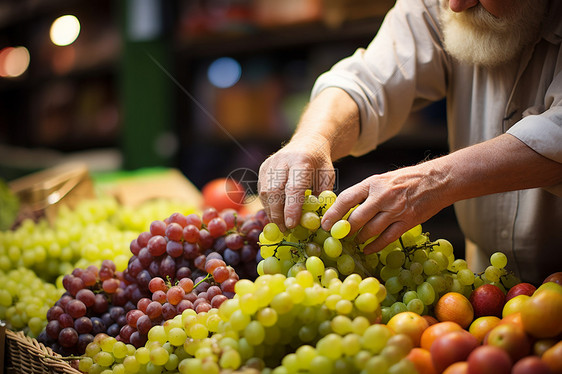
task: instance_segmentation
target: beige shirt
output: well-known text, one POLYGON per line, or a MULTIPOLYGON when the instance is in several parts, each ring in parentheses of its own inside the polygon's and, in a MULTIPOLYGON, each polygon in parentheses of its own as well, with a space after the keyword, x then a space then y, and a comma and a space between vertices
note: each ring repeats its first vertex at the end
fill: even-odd
MULTIPOLYGON (((550 1, 547 20, 543 24, 541 38, 518 59, 507 66, 491 70, 460 63, 444 52, 438 14, 440 10, 438 0, 398 0, 395 6, 387 15, 376 37, 366 49, 358 49, 354 55, 337 63, 332 69, 319 77, 313 89, 313 97, 326 87, 335 86, 346 90, 359 105, 361 120, 361 134, 351 154, 358 156, 373 150, 379 144, 397 134, 411 112, 437 100, 447 98, 448 137, 450 149, 455 150, 492 138, 507 132, 517 137, 534 150, 548 158, 562 163, 562 52, 560 45, 562 38, 562 1, 550 1)), ((498 249, 508 256, 508 267, 524 280, 539 283, 549 274, 562 269, 562 185, 548 189, 533 189, 496 194, 457 202, 455 208, 460 225, 466 237, 481 249, 480 257, 489 266, 489 255, 498 249)), ((473 271, 482 271, 482 264, 470 263, 473 271)))

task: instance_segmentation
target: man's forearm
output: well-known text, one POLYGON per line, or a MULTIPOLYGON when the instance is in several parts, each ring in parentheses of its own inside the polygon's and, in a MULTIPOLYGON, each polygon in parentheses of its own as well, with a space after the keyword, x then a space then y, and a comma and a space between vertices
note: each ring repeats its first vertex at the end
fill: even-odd
POLYGON ((501 192, 541 187, 548 187, 562 183, 562 164, 549 159, 537 153, 514 136, 505 134, 490 140, 462 149, 441 158, 430 161, 427 166, 433 169, 433 174, 441 175, 443 198, 451 203, 461 200, 501 192))
POLYGON ((358 139, 360 127, 359 113, 357 105, 347 93, 341 89, 333 87, 325 89, 308 105, 302 116, 292 140, 306 142, 320 146, 329 148, 332 160, 336 160, 348 155, 358 139))

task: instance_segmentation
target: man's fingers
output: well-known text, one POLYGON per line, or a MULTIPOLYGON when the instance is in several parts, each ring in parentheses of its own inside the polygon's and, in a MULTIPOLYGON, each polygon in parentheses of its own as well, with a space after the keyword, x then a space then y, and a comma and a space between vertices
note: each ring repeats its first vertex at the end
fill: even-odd
POLYGON ((392 223, 390 226, 389 226, 372 242, 365 246, 364 250, 364 254, 367 255, 380 251, 388 245, 399 238, 402 233, 406 231, 406 224, 402 221, 392 223))
POLYGON ((285 188, 285 207, 284 211, 285 219, 285 226, 290 229, 295 227, 300 222, 301 211, 304 200, 305 191, 312 186, 314 169, 304 163, 290 168, 285 188))
POLYGON ((352 227, 361 228, 356 237, 356 241, 359 243, 363 243, 373 236, 378 235, 386 229, 391 222, 391 218, 388 212, 377 212, 374 217, 370 216, 369 211, 359 210, 360 207, 353 211, 348 220, 351 224, 352 227), (361 214, 361 217, 356 216, 361 214))
POLYGON ((342 218, 350 209, 363 202, 367 198, 368 194, 360 185, 355 185, 343 191, 337 198, 335 202, 322 217, 322 228, 327 231, 329 231, 334 223, 342 218))
POLYGON ((264 163, 260 169, 258 185, 259 196, 266 213, 271 222, 275 223, 283 230, 285 229, 284 220, 284 209, 283 205, 285 200, 284 187, 287 180, 287 174, 286 167, 274 166, 264 163))

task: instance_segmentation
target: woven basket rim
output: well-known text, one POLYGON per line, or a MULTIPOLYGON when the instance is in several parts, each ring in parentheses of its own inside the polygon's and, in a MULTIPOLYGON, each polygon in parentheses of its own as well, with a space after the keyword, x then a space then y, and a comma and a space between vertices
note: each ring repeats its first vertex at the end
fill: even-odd
POLYGON ((25 368, 27 373, 33 373, 38 372, 42 373, 50 371, 60 372, 70 374, 82 374, 82 372, 71 366, 69 362, 63 359, 63 356, 55 352, 49 347, 26 335, 21 331, 16 332, 6 329, 6 351, 8 355, 5 362, 6 368, 20 366, 25 368), (21 359, 17 360, 20 365, 15 365, 12 359, 14 354, 18 354, 21 358, 27 356, 25 360, 21 359), (35 371, 38 362, 43 367, 41 371, 35 371), (12 361, 10 364, 8 361, 12 361))

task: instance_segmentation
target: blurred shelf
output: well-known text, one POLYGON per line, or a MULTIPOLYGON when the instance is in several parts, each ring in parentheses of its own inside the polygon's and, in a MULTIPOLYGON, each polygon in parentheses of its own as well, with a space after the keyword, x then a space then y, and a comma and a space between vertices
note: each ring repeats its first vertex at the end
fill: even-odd
POLYGON ((71 7, 81 3, 79 0, 50 0, 46 1, 40 0, 3 0, 0 4, 0 28, 6 28, 32 19, 38 17, 56 12, 62 9, 71 7))
POLYGON ((191 37, 179 35, 176 45, 176 49, 182 58, 202 58, 222 54, 267 53, 297 47, 321 45, 348 41, 352 41, 356 43, 360 40, 368 42, 373 38, 379 28, 383 17, 372 18, 346 22, 337 27, 329 27, 322 21, 268 28, 252 28, 248 31, 213 33, 191 37))

